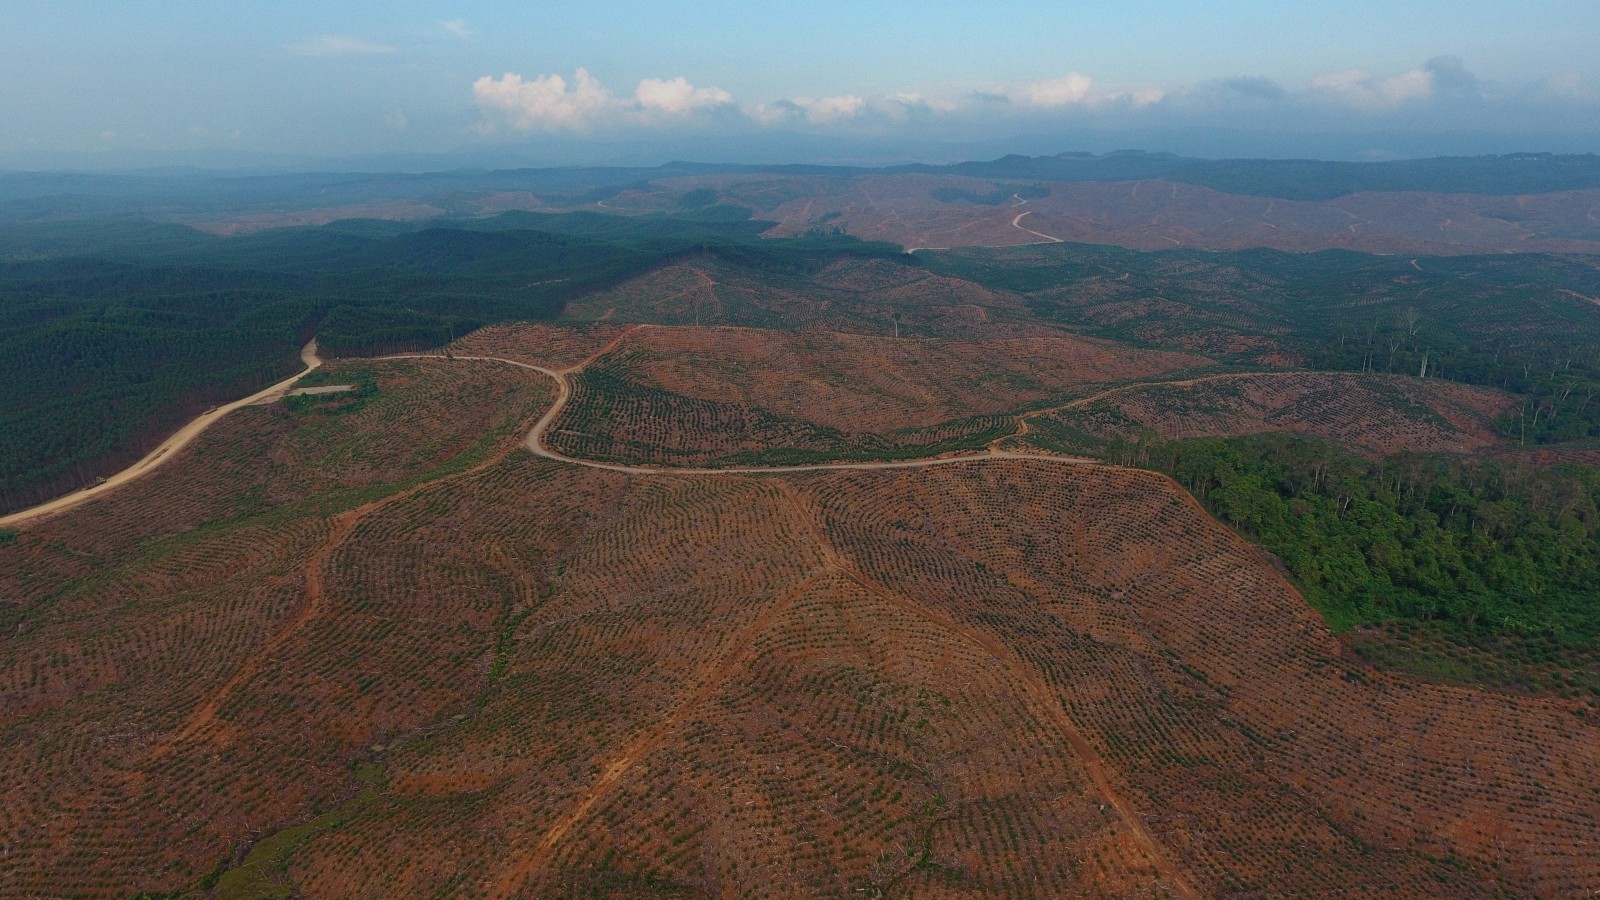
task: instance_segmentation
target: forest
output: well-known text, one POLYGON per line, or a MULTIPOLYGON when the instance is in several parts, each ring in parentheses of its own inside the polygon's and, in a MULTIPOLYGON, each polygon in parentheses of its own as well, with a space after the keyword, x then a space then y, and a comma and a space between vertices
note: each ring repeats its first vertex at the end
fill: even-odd
POLYGON ((1572 464, 1542 465, 1510 455, 1497 458, 1404 454, 1374 460, 1354 456, 1328 443, 1296 435, 1266 434, 1240 438, 1164 441, 1149 433, 1130 441, 1112 442, 1104 456, 1117 462, 1164 471, 1181 483, 1217 518, 1254 539, 1278 558, 1308 599, 1337 630, 1396 621, 1437 625, 1465 640, 1484 635, 1542 640, 1571 649, 1591 647, 1600 635, 1600 607, 1594 603, 1594 586, 1600 583, 1600 469, 1572 464))
POLYGON ((1033 313, 1047 320, 1134 345, 1193 348, 1247 366, 1291 364, 1313 370, 1394 373, 1494 387, 1519 395, 1523 402, 1502 424, 1504 434, 1518 443, 1535 444, 1600 436, 1600 321, 1591 298, 1600 295, 1600 270, 1587 258, 1532 254, 1428 258, 1424 261, 1339 251, 1297 254, 1270 250, 1143 252, 1110 247, 1065 244, 1000 251, 971 250, 927 256, 929 271, 1020 293, 1033 313))
POLYGON ((213 405, 247 395, 299 369, 298 349, 314 334, 327 355, 360 356, 437 347, 488 322, 553 319, 568 300, 688 256, 710 255, 756 271, 807 272, 843 255, 900 257, 900 248, 831 234, 768 242, 743 210, 709 207, 686 216, 622 217, 580 213, 560 215, 512 213, 489 219, 422 226, 362 220, 227 239, 154 223, 51 223, 8 229, 4 240, 16 262, 0 265, 0 433, 0 514, 91 483, 144 455, 178 424, 213 405))

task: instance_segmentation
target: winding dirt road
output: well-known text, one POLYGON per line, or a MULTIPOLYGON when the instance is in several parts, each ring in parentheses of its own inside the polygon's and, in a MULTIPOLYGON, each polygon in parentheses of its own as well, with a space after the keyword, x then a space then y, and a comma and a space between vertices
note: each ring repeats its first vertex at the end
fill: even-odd
MULTIPOLYGON (((1045 459, 1072 464, 1090 464, 1094 460, 1043 454, 1001 450, 992 445, 983 453, 893 461, 824 463, 786 466, 702 467, 645 466, 608 463, 567 456, 546 446, 543 439, 548 428, 561 413, 571 397, 570 377, 610 350, 632 331, 652 326, 644 325, 629 330, 585 361, 567 369, 554 370, 524 362, 498 357, 425 354, 406 354, 382 357, 388 359, 470 360, 501 363, 535 371, 552 379, 558 387, 557 399, 530 431, 524 443, 535 456, 571 464, 634 475, 729 475, 778 474, 813 471, 923 468, 986 459, 1045 459)), ((75 508, 151 472, 168 462, 216 421, 239 408, 280 399, 305 375, 322 365, 314 338, 301 350, 305 370, 244 399, 207 411, 182 427, 143 459, 95 485, 0 518, 0 527, 28 526, 75 508)))
POLYGON ((818 463, 783 466, 691 467, 632 465, 596 461, 568 456, 545 445, 544 435, 569 402, 572 392, 568 376, 582 370, 588 362, 562 370, 554 370, 523 362, 499 357, 454 355, 450 357, 417 354, 383 357, 389 359, 469 360, 501 363, 543 373, 557 384, 558 394, 556 400, 530 431, 523 444, 537 457, 575 465, 632 475, 727 475, 786 474, 817 471, 911 469, 955 464, 980 460, 1005 459, 1047 460, 1066 464, 1083 465, 1094 464, 1096 460, 1047 454, 1000 450, 992 447, 981 452, 962 455, 891 461, 818 463))
MULTIPOLYGON (((1047 454, 1003 451, 995 441, 982 453, 895 461, 714 468, 622 465, 570 457, 546 447, 543 437, 573 397, 570 377, 613 350, 632 333, 652 326, 638 325, 624 331, 581 363, 559 370, 501 357, 422 354, 395 355, 384 359, 492 362, 532 370, 553 380, 558 397, 533 424, 522 444, 535 456, 564 463, 632 475, 671 476, 754 475, 846 470, 911 469, 1003 459, 1037 460, 1072 465, 1093 465, 1093 460, 1047 454)), ((473 475, 505 459, 509 446, 488 460, 463 472, 426 482, 336 516, 328 538, 306 564, 308 602, 268 643, 249 658, 181 727, 152 749, 150 758, 161 759, 183 744, 203 739, 216 729, 216 712, 238 687, 256 675, 260 665, 321 610, 323 567, 360 520, 375 510, 444 482, 473 475)), ((734 641, 728 654, 710 664, 671 716, 636 737, 601 775, 579 803, 548 830, 531 854, 523 856, 494 884, 494 896, 516 894, 532 871, 637 759, 650 750, 692 709, 721 684, 747 653, 755 634, 794 599, 784 598, 734 641)), ((1058 702, 1049 686, 1023 665, 1018 668, 1027 689, 1057 724, 1095 786, 1147 856, 1180 896, 1193 898, 1199 894, 1109 778, 1102 759, 1058 702)), ((322 363, 313 339, 302 351, 304 371, 241 400, 213 409, 191 421, 138 463, 95 486, 0 519, 0 525, 29 523, 72 509, 160 467, 223 416, 242 407, 277 399, 322 363)), ((824 552, 828 570, 842 574, 868 591, 942 627, 1004 661, 1016 662, 999 642, 920 605, 869 578, 829 545, 809 513, 805 518, 824 552)), ((1019 434, 1027 432, 1027 414, 1019 415, 1019 434)), ((813 573, 794 594, 811 585, 822 573, 813 573)))
MULTIPOLYGON (((1020 224, 1023 218, 1032 214, 1032 211, 1025 211, 1016 215, 1011 222, 1012 227, 1016 228, 1026 233, 1044 239, 1033 243, 1064 243, 1064 239, 1026 228, 1020 224)), ((1013 196, 1018 202, 1012 205, 1013 210, 1029 203, 1027 199, 1021 197, 1019 193, 1014 193, 1013 196)))
MULTIPOLYGON (((1027 246, 1052 243, 1065 243, 1064 239, 1027 228, 1020 224, 1023 218, 1032 214, 1032 211, 1024 211, 1015 215, 1010 223, 1012 227, 1025 233, 1043 239, 1038 241, 1032 241, 1014 245, 1002 245, 1000 249, 1010 246, 1027 246)), ((908 254, 913 254, 920 251, 936 251, 952 249, 948 247, 911 247, 904 250, 908 254)), ((1013 196, 1017 202, 1011 204, 1010 209, 1016 209, 1026 205, 1029 201, 1015 192, 1013 196)), ((977 224, 976 221, 967 224, 977 224)))
MULTIPOLYGON (((683 467, 619 464, 572 457, 547 447, 543 437, 571 400, 572 390, 569 378, 620 344, 629 335, 652 325, 633 326, 579 364, 558 370, 501 357, 428 354, 397 354, 380 359, 449 360, 493 362, 535 371, 553 380, 559 395, 530 431, 523 443, 535 456, 574 465, 633 475, 754 475, 846 470, 914 469, 996 459, 1046 460, 1062 464, 1091 465, 1096 460, 1037 452, 1024 452, 999 449, 1002 443, 1028 432, 1027 418, 1087 404, 1122 391, 1159 384, 1184 385, 1220 378, 1238 377, 1235 373, 1169 382, 1150 382, 1111 389, 1058 406, 1018 414, 1018 431, 989 443, 984 451, 947 456, 889 461, 841 462, 779 466, 683 467)), ((0 526, 26 526, 76 507, 158 468, 220 418, 239 408, 282 398, 297 381, 322 364, 313 339, 301 351, 306 370, 244 399, 206 412, 193 420, 140 461, 97 485, 0 518, 0 526)))
POLYGON ((246 406, 278 399, 303 377, 320 366, 323 362, 317 353, 317 343, 314 338, 302 348, 301 357, 305 370, 245 398, 207 411, 189 422, 134 464, 94 485, 30 508, 0 517, 0 526, 6 527, 30 524, 77 507, 153 471, 174 457, 211 425, 233 411, 246 406))
MULTIPOLYGON (((574 458, 547 448, 542 438, 569 402, 572 394, 569 377, 620 344, 631 333, 647 326, 639 326, 622 333, 582 363, 560 371, 500 357, 411 355, 392 358, 486 361, 512 365, 544 374, 557 384, 557 398, 531 428, 524 443, 531 453, 545 459, 626 474, 678 476, 777 474, 817 471, 921 468, 1002 459, 1040 460, 1072 465, 1094 464, 1093 460, 1052 455, 1002 451, 992 445, 982 454, 900 461, 716 468, 633 466, 574 458)), ((1200 896, 1133 807, 1112 785, 1101 757, 1054 698, 1054 693, 1036 675, 1023 678, 1057 723, 1094 784, 1137 843, 1180 897, 1200 896)), ((550 828, 531 854, 523 858, 493 886, 492 897, 511 897, 568 831, 646 750, 652 747, 721 678, 702 678, 696 695, 677 706, 678 712, 634 741, 625 752, 607 768, 578 805, 550 828)), ((869 590, 979 645, 997 659, 1010 661, 1011 657, 1000 644, 884 589, 838 555, 816 532, 832 568, 869 590)), ((718 665, 719 672, 732 662, 732 658, 718 665)), ((733 642, 741 651, 748 641, 733 642)), ((1019 417, 1022 429, 1026 429, 1026 417, 1019 417)))
MULTIPOLYGON (((983 454, 886 462, 840 463, 789 466, 713 468, 633 466, 574 458, 547 448, 542 438, 570 401, 572 391, 569 378, 647 325, 628 329, 581 363, 559 371, 501 357, 469 356, 407 355, 389 358, 486 361, 511 365, 541 373, 555 381, 558 396, 530 430, 523 444, 536 456, 570 464, 628 474, 678 476, 777 474, 817 471, 921 468, 1002 459, 1042 460, 1071 465, 1094 464, 1093 460, 1052 455, 1000 451, 992 445, 983 454)), ((714 665, 709 677, 703 674, 693 695, 675 705, 673 714, 631 741, 625 751, 606 768, 577 805, 550 827, 531 853, 523 857, 494 883, 491 897, 512 897, 567 833, 643 754, 655 746, 681 719, 727 677, 732 665, 745 653, 754 633, 733 641, 734 652, 714 665)), ((1191 898, 1200 896, 1130 803, 1112 784, 1103 760, 1055 698, 1053 690, 1024 665, 1019 667, 1023 681, 1060 729, 1094 785, 1124 825, 1130 835, 1180 897, 1191 898)), ((838 554, 809 515, 805 517, 830 566, 868 591, 918 615, 979 646, 999 661, 1017 662, 1000 643, 884 588, 838 554)), ((763 616, 756 626, 757 632, 792 596, 763 616)), ((1021 428, 1026 429, 1026 417, 1018 417, 1021 428)), ((802 588, 816 580, 814 574, 802 588)))

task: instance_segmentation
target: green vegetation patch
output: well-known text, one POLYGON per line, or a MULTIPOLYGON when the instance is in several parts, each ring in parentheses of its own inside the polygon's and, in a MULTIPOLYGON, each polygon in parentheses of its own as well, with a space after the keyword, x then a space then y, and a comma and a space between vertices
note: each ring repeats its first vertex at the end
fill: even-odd
POLYGON ((1350 633, 1354 650, 1377 669, 1400 672, 1427 680, 1453 684, 1485 686, 1500 690, 1534 693, 1552 693, 1571 698, 1585 698, 1600 702, 1600 644, 1575 644, 1562 642, 1551 635, 1525 636, 1462 631, 1437 622, 1419 622, 1400 620, 1359 628, 1350 633))
POLYGON ((340 415, 352 413, 365 408, 369 401, 380 393, 376 373, 368 368, 355 369, 342 368, 337 375, 319 369, 310 374, 295 387, 314 387, 336 384, 354 384, 354 390, 328 393, 292 395, 285 398, 285 405, 292 412, 302 415, 314 412, 329 415, 340 415))
POLYGON ((275 832, 255 844, 239 866, 222 873, 214 883, 214 896, 223 900, 263 900, 294 897, 294 890, 287 877, 288 864, 293 853, 320 834, 349 822, 375 802, 384 784, 384 771, 377 763, 359 763, 354 766, 356 779, 364 786, 358 794, 335 809, 317 816, 309 821, 275 832))
POLYGON ((1500 659, 1543 646, 1577 649, 1592 647, 1600 636, 1600 469, 1576 465, 1536 466, 1514 461, 1406 454, 1379 460, 1361 459, 1315 439, 1278 434, 1221 440, 1163 441, 1148 433, 1133 442, 1113 442, 1104 452, 1111 460, 1165 471, 1190 490, 1213 515, 1247 534, 1280 559, 1306 596, 1337 631, 1394 623, 1414 624, 1500 659))
MULTIPOLYGON (((366 356, 436 347, 491 322, 554 319, 568 301, 689 256, 706 255, 765 274, 812 274, 842 256, 903 258, 899 245, 865 243, 839 234, 770 241, 759 237, 772 223, 751 221, 748 211, 710 206, 673 216, 524 213, 423 225, 338 223, 322 228, 287 228, 227 239, 164 226, 144 229, 107 222, 18 229, 0 242, 20 248, 0 265, 0 442, 0 513, 25 508, 91 483, 135 461, 182 423, 209 408, 250 394, 298 370, 298 349, 314 334, 325 356, 366 356), (24 253, 35 242, 55 248, 24 253)), ((309 409, 325 401, 297 399, 290 408, 309 409)))

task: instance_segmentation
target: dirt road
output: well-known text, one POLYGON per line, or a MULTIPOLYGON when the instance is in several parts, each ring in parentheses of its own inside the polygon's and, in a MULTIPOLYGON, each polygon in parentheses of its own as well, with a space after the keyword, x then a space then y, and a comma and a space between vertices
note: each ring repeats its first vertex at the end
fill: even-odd
POLYGON ((1012 226, 1029 234, 1045 239, 1036 243, 1064 243, 1063 239, 1026 228, 1020 224, 1022 219, 1027 216, 1032 214, 1031 210, 1017 214, 1012 221, 1012 226))
MULTIPOLYGON (((629 328, 579 364, 558 370, 510 359, 484 356, 398 355, 387 359, 494 362, 531 370, 553 380, 558 396, 533 424, 522 444, 538 457, 575 465, 634 475, 667 476, 761 475, 827 471, 924 468, 1005 459, 1040 460, 1073 465, 1094 464, 1093 460, 1044 454, 1004 451, 991 444, 987 451, 967 455, 878 462, 845 462, 787 466, 701 467, 635 466, 572 458, 545 446, 544 436, 572 398, 571 378, 648 324, 629 328)), ((573 808, 548 829, 531 853, 522 858, 493 884, 495 896, 513 895, 550 852, 630 768, 721 685, 747 654, 755 636, 824 572, 817 572, 729 643, 729 651, 708 664, 670 716, 635 736, 573 808)), ((323 568, 359 520, 374 511, 441 483, 474 475, 503 460, 510 447, 473 468, 384 497, 336 517, 328 537, 306 563, 308 603, 263 647, 254 654, 177 730, 151 750, 151 759, 164 758, 180 745, 205 739, 216 727, 216 712, 235 690, 257 674, 259 667, 321 610, 323 568)), ((1050 686, 1018 665, 1025 688, 1068 741, 1093 783, 1163 878, 1182 897, 1198 895, 1141 819, 1136 809, 1117 790, 1099 756, 1055 698, 1050 686)), ((313 339, 302 351, 305 370, 246 398, 212 410, 194 419, 143 459, 97 486, 0 519, 0 525, 28 522, 66 511, 158 468, 220 418, 241 407, 281 398, 306 374, 322 365, 313 339)), ((996 659, 1015 664, 1008 650, 992 638, 926 608, 870 579, 828 543, 807 510, 806 520, 827 559, 826 572, 841 574, 870 592, 977 645, 996 659)))
MULTIPOLYGON (((571 399, 571 389, 568 376, 582 370, 587 362, 559 371, 519 361, 496 357, 455 355, 451 357, 418 354, 386 357, 392 359, 415 359, 488 361, 516 366, 541 373, 555 381, 558 391, 556 400, 531 429, 524 443, 534 456, 575 465, 632 475, 729 475, 782 474, 823 471, 909 469, 957 464, 980 460, 1011 459, 1043 460, 1076 465, 1095 464, 1092 459, 991 449, 963 455, 890 461, 846 462, 807 464, 782 466, 686 467, 617 464, 572 457, 551 449, 544 444, 544 435, 571 399)), ((608 351, 608 347, 595 356, 608 351)))
POLYGON ((41 504, 0 518, 0 526, 9 527, 30 524, 72 509, 153 471, 174 457, 212 424, 239 408, 279 398, 304 376, 323 363, 317 352, 316 340, 312 339, 302 348, 301 358, 306 368, 295 375, 241 400, 207 411, 186 424, 138 462, 95 485, 41 504))

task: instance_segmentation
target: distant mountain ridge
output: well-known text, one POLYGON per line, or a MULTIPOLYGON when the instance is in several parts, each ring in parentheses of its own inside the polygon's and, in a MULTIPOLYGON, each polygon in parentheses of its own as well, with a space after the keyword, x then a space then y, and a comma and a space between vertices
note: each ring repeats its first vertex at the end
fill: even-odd
POLYGON ((1372 162, 1343 162, 1302 159, 1203 159, 1139 151, 1121 151, 1102 155, 1068 152, 1050 156, 1011 156, 946 165, 915 164, 884 167, 719 164, 674 162, 652 167, 574 167, 377 174, 328 172, 254 175, 164 171, 154 173, 0 172, 0 224, 53 219, 134 216, 193 221, 248 212, 279 212, 306 208, 308 203, 332 208, 390 201, 427 202, 452 215, 473 212, 470 200, 492 194, 526 192, 554 205, 574 206, 601 202, 627 189, 670 178, 734 174, 846 179, 869 175, 924 174, 1027 181, 1077 182, 1176 181, 1228 193, 1296 200, 1324 200, 1361 192, 1414 192, 1498 195, 1534 194, 1600 188, 1600 155, 1532 153, 1372 162))

